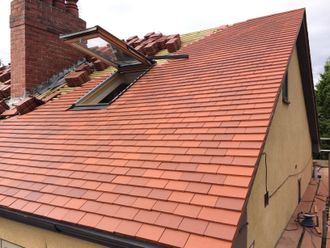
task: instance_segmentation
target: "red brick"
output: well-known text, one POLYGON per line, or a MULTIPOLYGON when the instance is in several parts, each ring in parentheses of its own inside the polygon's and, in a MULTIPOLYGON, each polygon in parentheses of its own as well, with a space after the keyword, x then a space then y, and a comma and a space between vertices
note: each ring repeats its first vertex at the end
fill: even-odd
POLYGON ((65 5, 67 12, 71 13, 73 15, 78 17, 79 15, 79 13, 77 5, 77 1, 75 0, 66 0, 65 5))
POLYGON ((11 30, 12 72, 12 96, 16 97, 20 97, 41 83, 47 80, 52 76, 71 66, 75 63, 82 57, 80 53, 66 45, 59 38, 59 34, 72 32, 86 28, 86 23, 82 20, 68 12, 65 11, 65 5, 63 0, 56 2, 57 6, 61 6, 61 9, 53 6, 48 3, 40 3, 37 1, 23 1, 15 0, 12 5, 11 16, 11 30))

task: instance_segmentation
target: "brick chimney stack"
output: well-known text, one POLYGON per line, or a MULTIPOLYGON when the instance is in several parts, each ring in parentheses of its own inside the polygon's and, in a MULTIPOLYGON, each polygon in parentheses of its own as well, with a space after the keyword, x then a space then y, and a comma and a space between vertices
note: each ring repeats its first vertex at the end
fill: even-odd
POLYGON ((79 14, 77 4, 78 0, 12 0, 11 5, 10 27, 11 29, 11 52, 12 78, 11 94, 12 98, 23 97, 32 89, 56 74, 76 63, 82 56, 81 54, 70 47, 59 39, 59 35, 84 30, 86 27, 86 22, 79 18, 79 14))

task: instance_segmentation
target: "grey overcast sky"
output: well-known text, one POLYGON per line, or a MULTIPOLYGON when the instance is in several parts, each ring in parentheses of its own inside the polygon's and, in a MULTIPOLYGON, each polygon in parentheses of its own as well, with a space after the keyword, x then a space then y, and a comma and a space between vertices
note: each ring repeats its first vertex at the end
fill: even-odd
MULTIPOLYGON (((195 1, 197 0, 167 0, 163 1, 141 0, 97 0, 93 1, 89 0, 80 0, 78 3, 80 10, 80 17, 87 21, 88 26, 100 25, 112 33, 120 38, 126 38, 135 34, 141 36, 151 31, 159 31, 165 34, 184 33, 208 28, 217 27, 226 24, 231 24, 253 18, 299 8, 306 8, 307 12, 309 34, 314 77, 315 84, 317 82, 319 75, 323 70, 324 63, 330 56, 330 0, 233 0, 229 1, 211 0, 195 1)), ((9 26, 10 0, 0 0, 0 33, 1 37, 0 50, 0 58, 7 64, 10 60, 10 33, 9 26)))

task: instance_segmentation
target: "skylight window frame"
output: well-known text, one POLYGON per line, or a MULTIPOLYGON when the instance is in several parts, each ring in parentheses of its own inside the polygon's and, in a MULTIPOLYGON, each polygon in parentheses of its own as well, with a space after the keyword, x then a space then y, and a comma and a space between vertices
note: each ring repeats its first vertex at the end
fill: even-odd
POLYGON ((121 72, 117 71, 112 74, 107 78, 85 94, 81 97, 73 104, 71 106, 68 110, 73 110, 77 111, 82 110, 89 110, 102 109, 107 107, 113 103, 115 101, 123 94, 134 84, 150 70, 153 66, 152 64, 150 67, 142 71, 140 75, 134 79, 131 83, 129 83, 125 89, 118 94, 115 98, 110 101, 106 103, 100 103, 90 104, 83 104, 81 103, 85 101, 85 99, 91 97, 92 99, 94 94, 95 94, 103 88, 110 84, 118 77, 121 72))
POLYGON ((123 41, 119 39, 99 26, 97 26, 81 31, 64 35, 60 35, 60 38, 66 43, 78 49, 91 56, 95 57, 105 63, 116 68, 120 71, 122 67, 123 68, 131 67, 136 66, 140 66, 140 64, 130 65, 121 65, 105 58, 89 49, 82 46, 76 43, 83 39, 85 40, 89 39, 100 38, 112 45, 118 48, 127 55, 138 61, 147 68, 151 66, 154 62, 153 60, 145 56, 136 50, 132 47, 128 45, 123 41))

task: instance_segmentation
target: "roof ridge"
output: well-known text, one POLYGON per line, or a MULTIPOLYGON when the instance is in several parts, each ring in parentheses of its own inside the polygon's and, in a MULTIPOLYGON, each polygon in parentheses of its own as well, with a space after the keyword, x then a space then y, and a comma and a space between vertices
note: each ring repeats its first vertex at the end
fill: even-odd
POLYGON ((235 25, 241 23, 252 21, 258 20, 261 19, 268 18, 280 15, 288 14, 293 12, 297 12, 297 13, 301 11, 305 12, 306 10, 306 8, 298 8, 300 9, 295 9, 283 12, 279 12, 272 14, 262 16, 258 17, 245 20, 245 21, 234 23, 232 24, 235 25))

